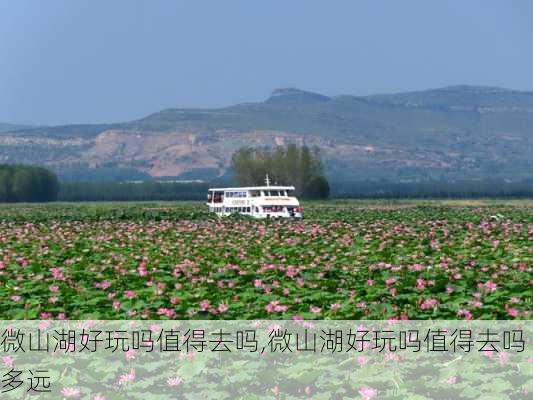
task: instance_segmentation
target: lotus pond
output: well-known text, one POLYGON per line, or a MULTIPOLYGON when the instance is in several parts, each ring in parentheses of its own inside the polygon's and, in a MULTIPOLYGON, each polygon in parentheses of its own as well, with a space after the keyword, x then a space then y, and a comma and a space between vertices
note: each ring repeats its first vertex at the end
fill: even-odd
POLYGON ((219 219, 207 214, 202 203, 104 203, 33 205, 4 205, 0 207, 0 318, 6 319, 391 319, 529 319, 531 315, 533 250, 533 202, 379 202, 345 201, 304 204, 305 219, 301 221, 256 221, 238 217, 219 219))

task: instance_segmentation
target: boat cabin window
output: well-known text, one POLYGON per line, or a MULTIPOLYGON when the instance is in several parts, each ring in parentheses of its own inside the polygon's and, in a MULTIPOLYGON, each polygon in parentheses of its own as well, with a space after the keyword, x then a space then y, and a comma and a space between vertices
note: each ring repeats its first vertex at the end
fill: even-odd
POLYGON ((223 201, 223 196, 224 198, 223 192, 213 192, 208 195, 208 198, 210 202, 212 197, 213 202, 215 203, 219 203, 223 201))
POLYGON ((269 190, 271 191, 266 190, 265 192, 264 190, 265 196, 268 196, 273 197, 280 196, 280 192, 277 190, 269 190))
POLYGON ((245 191, 238 191, 233 192, 226 192, 226 197, 231 198, 243 198, 247 197, 247 192, 245 191))
POLYGON ((270 206, 264 206, 263 209, 264 212, 284 212, 285 208, 284 206, 278 205, 274 205, 270 206))
POLYGON ((250 207, 222 207, 221 206, 220 211, 232 213, 236 212, 239 213, 250 213, 252 212, 252 208, 250 207))
POLYGON ((259 190, 251 190, 250 192, 250 196, 253 197, 259 197, 261 195, 259 190))

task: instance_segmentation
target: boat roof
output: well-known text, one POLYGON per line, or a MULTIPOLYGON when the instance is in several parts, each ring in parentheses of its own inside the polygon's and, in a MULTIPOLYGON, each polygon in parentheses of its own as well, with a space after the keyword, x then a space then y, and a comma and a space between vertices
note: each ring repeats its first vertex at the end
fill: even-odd
POLYGON ((295 190, 295 186, 276 186, 270 185, 272 186, 261 186, 243 187, 239 187, 217 188, 210 188, 209 191, 238 191, 259 190, 295 190))

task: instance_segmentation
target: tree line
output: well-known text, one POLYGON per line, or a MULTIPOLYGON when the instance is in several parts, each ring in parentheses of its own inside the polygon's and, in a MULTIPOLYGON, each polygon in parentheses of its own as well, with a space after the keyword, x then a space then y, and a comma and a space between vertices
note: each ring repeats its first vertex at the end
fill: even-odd
MULTIPOLYGON (((375 181, 357 181, 343 182, 333 181, 331 185, 331 197, 340 199, 344 198, 379 199, 398 199, 407 198, 418 199, 441 198, 521 198, 533 197, 533 182, 528 181, 514 182, 508 182, 494 179, 490 180, 439 181, 407 182, 375 181)), ((139 183, 93 182, 61 183, 57 200, 64 201, 111 201, 204 200, 209 187, 225 187, 234 185, 229 181, 198 183, 163 183, 150 181, 139 183)))
POLYGON ((58 180, 55 174, 44 168, 35 166, 15 165, 0 165, 0 202, 41 202, 56 201, 59 189, 59 185, 58 180))
POLYGON ((164 201, 177 200, 205 200, 209 186, 205 183, 172 183, 154 182, 146 181, 148 182, 130 183, 108 182, 70 182, 61 184, 58 199, 62 201, 74 202, 79 201, 153 201, 160 200, 164 201))
POLYGON ((261 186, 265 184, 265 177, 267 173, 272 185, 290 185, 295 186, 297 195, 306 198, 328 198, 330 189, 329 183, 324 174, 324 169, 318 148, 311 149, 306 146, 299 147, 293 144, 286 146, 279 146, 273 149, 244 147, 235 152, 232 158, 231 164, 237 184, 241 186, 261 186))
MULTIPOLYGON (((226 179, 201 183, 162 182, 148 181, 137 183, 103 182, 60 182, 52 172, 40 167, 16 165, 0 165, 0 202, 90 201, 142 201, 171 200, 205 200, 208 187, 226 187, 235 184, 226 179)), ((447 180, 430 180, 414 182, 396 182, 381 180, 351 181, 333 181, 331 185, 331 197, 336 198, 398 199, 405 198, 488 198, 493 197, 506 198, 533 197, 533 178, 512 182, 496 179, 445 181, 447 180)), ((322 169, 317 155, 311 150, 296 149, 300 157, 297 163, 282 155, 294 151, 289 148, 273 150, 268 153, 261 151, 255 156, 250 149, 240 150, 234 158, 234 162, 242 162, 241 166, 235 170, 235 177, 240 185, 263 185, 267 170, 272 183, 293 185, 308 191, 301 197, 318 198, 310 190, 309 182, 313 182, 322 169), (260 163, 248 162, 247 157, 258 157, 260 163), (310 173, 302 165, 307 165, 316 163, 310 173), (290 175, 289 171, 300 171, 299 174, 290 175), (307 150, 313 157, 308 160, 307 150)), ((312 189, 322 191, 319 184, 312 189)))
POLYGON ((493 198, 533 198, 533 179, 525 179, 520 181, 510 182, 500 179, 480 179, 478 180, 457 180, 453 181, 441 180, 431 180, 411 182, 395 182, 383 180, 375 181, 370 180, 364 181, 355 181, 335 182, 333 185, 332 198, 355 198, 378 199, 388 198, 393 199, 409 198, 418 199, 440 198, 444 199, 493 198))

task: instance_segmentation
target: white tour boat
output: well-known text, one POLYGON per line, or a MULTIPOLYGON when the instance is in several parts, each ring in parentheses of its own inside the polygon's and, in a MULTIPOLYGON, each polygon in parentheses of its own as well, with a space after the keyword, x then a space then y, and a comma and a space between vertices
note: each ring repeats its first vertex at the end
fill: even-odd
POLYGON ((297 198, 294 195, 294 186, 271 186, 268 174, 265 180, 266 186, 222 188, 213 188, 208 190, 207 203, 210 212, 214 212, 219 216, 226 216, 237 213, 261 219, 264 218, 302 218, 302 209, 297 198))

